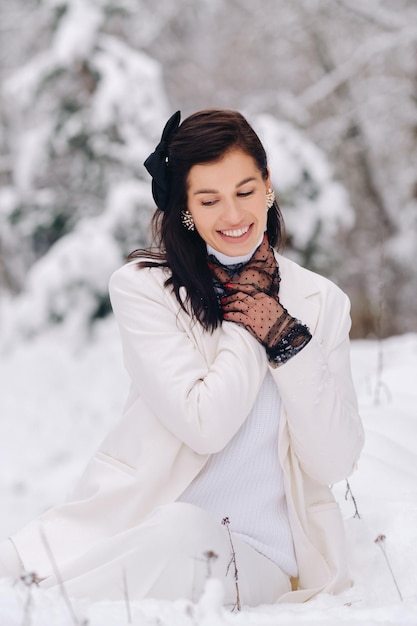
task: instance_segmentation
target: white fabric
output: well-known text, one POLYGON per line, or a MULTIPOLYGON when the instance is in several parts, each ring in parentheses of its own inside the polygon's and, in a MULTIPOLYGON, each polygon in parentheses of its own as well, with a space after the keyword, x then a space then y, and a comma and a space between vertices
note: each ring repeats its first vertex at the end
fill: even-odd
MULTIPOLYGON (((177 500, 192 503, 210 512, 219 520, 228 517, 230 521, 230 528, 245 541, 279 565, 283 571, 294 577, 298 574, 285 499, 285 494, 282 469, 280 465, 277 452, 280 406, 280 399, 277 387, 268 371, 261 385, 258 395, 246 421, 223 450, 212 455, 200 473, 177 500)), ((219 262, 226 266, 248 262, 263 239, 263 235, 250 253, 243 257, 231 257, 221 253, 207 244, 208 253, 216 257, 219 262)))
POLYGON ((254 405, 246 421, 236 434, 223 450, 211 456, 200 473, 181 495, 178 500, 192 503, 208 511, 218 520, 229 517, 231 530, 253 547, 272 560, 285 572, 294 578, 298 574, 286 504, 282 469, 279 462, 277 445, 279 424, 280 398, 271 374, 267 372, 254 405))
MULTIPOLYGON (((201 470, 210 455, 224 448, 245 420, 256 398, 268 367, 265 350, 246 330, 226 321, 212 333, 207 332, 182 309, 171 291, 164 286, 170 272, 162 268, 139 270, 133 261, 113 274, 110 285, 111 298, 121 335, 126 367, 133 383, 123 414, 88 464, 68 502, 53 508, 11 537, 26 568, 42 577, 51 575, 51 564, 39 531, 41 523, 56 560, 61 569, 107 539, 116 541, 119 535, 137 526, 157 507, 175 501, 201 470)), ((287 504, 299 572, 298 589, 284 596, 280 601, 304 601, 320 592, 338 593, 350 585, 343 525, 339 509, 328 485, 343 479, 354 470, 364 439, 350 370, 349 331, 350 327, 349 300, 333 283, 277 254, 281 274, 280 300, 290 313, 308 325, 314 337, 305 348, 285 364, 270 371, 281 398, 278 452, 283 471, 287 504)))
POLYGON ((255 251, 259 246, 262 242, 264 235, 263 233, 256 245, 251 252, 245 255, 232 257, 224 254, 218 251, 208 244, 207 245, 207 250, 208 254, 216 257, 218 261, 224 265, 230 265, 242 263, 246 263, 251 258, 255 251))
MULTIPOLYGON (((85 597, 91 600, 124 600, 126 585, 130 600, 149 598, 172 600, 182 598, 198 602, 208 577, 216 578, 221 582, 224 592, 224 604, 232 607, 236 602, 236 591, 233 565, 228 568, 232 555, 232 549, 227 528, 202 509, 186 503, 175 503, 156 508, 143 523, 112 538, 106 539, 75 562, 64 568, 60 573, 65 582, 66 593, 76 597, 85 597), (206 555, 209 551, 214 552, 218 558, 208 560, 206 555)), ((275 564, 232 534, 232 541, 238 572, 239 595, 242 605, 255 606, 266 603, 274 603, 291 588, 289 578, 275 564)), ((58 581, 53 576, 40 583, 42 587, 49 588, 57 585, 58 581)))

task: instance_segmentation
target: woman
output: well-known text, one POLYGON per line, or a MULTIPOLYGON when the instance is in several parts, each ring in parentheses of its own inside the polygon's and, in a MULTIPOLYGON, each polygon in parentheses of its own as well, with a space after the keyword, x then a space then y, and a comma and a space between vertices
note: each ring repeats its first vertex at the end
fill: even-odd
POLYGON ((225 605, 304 601, 319 592, 338 593, 350 585, 346 565, 343 528, 340 512, 328 486, 352 473, 364 441, 350 370, 348 333, 350 326, 348 298, 331 282, 298 266, 272 249, 283 244, 282 218, 271 186, 264 147, 245 119, 238 112, 214 110, 193 114, 180 125, 179 111, 167 123, 160 143, 144 164, 152 176, 152 189, 157 208, 154 220, 157 248, 132 254, 129 263, 114 273, 110 282, 110 296, 121 334, 125 363, 132 383, 124 414, 92 459, 69 502, 52 509, 4 542, 0 552, 4 573, 18 573, 23 568, 36 573, 44 588, 57 585, 57 569, 70 594, 99 599, 123 598, 123 580, 127 581, 130 598, 197 599, 209 574, 222 580, 225 605))

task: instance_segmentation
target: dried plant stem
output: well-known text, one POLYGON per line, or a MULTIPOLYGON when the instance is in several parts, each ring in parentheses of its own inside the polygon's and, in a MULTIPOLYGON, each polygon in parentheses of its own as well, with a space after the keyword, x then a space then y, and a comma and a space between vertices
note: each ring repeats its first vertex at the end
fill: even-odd
POLYGON ((123 586, 124 596, 126 608, 128 624, 132 624, 132 618, 131 611, 129 594, 127 580, 126 571, 124 567, 123 568, 123 586))
POLYGON ((203 555, 205 558, 207 569, 207 578, 210 579, 212 575, 211 566, 212 561, 214 562, 218 557, 217 553, 216 553, 212 550, 208 550, 203 553, 203 555))
POLYGON ((86 622, 79 621, 66 590, 50 545, 46 537, 43 527, 41 525, 40 530, 41 538, 47 553, 52 566, 53 571, 59 586, 61 594, 67 607, 72 620, 75 626, 85 626, 86 622))
POLYGON ((28 572, 24 571, 15 582, 14 587, 19 580, 27 589, 27 594, 25 602, 24 607, 22 622, 21 626, 31 626, 31 610, 33 602, 32 589, 34 585, 37 586, 38 584, 38 578, 34 572, 28 572))
POLYGON ((22 626, 30 626, 31 622, 30 613, 32 605, 32 590, 30 586, 28 586, 28 589, 27 596, 24 608, 23 620, 22 621, 22 626))
POLYGON ((396 578, 394 574, 387 554, 385 548, 385 539, 386 539, 385 535, 381 534, 375 539, 375 543, 379 546, 384 556, 386 563, 391 575, 399 596, 401 602, 403 602, 403 598, 397 582, 396 578))
POLYGON ((236 559, 236 555, 229 527, 230 521, 228 517, 226 517, 222 520, 222 524, 225 525, 227 530, 231 547, 232 555, 231 559, 228 565, 226 572, 226 577, 228 573, 231 565, 233 564, 234 568, 234 575, 236 591, 236 603, 232 610, 232 611, 236 608, 237 612, 241 610, 240 594, 239 590, 238 577, 238 571, 236 559))
POLYGON ((347 501, 349 494, 353 503, 355 511, 355 513, 353 517, 356 518, 361 519, 360 516, 357 505, 356 500, 351 489, 350 483, 349 482, 347 478, 346 480, 346 485, 345 500, 347 501))
POLYGON ((384 363, 383 339, 385 328, 384 329, 385 316, 386 294, 384 270, 385 268, 385 246, 384 235, 380 231, 379 256, 378 295, 378 315, 376 321, 377 349, 376 380, 375 379, 374 404, 378 407, 381 403, 381 394, 384 390, 389 402, 390 396, 389 390, 383 379, 384 363))

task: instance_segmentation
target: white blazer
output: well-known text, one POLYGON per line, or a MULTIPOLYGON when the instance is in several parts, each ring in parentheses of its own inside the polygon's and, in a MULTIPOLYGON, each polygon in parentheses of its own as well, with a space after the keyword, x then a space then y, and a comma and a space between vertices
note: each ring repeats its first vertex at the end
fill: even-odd
MULTIPOLYGON (((212 333, 205 331, 199 323, 193 322, 164 283, 168 270, 157 268, 138 269, 134 261, 114 273, 110 281, 110 297, 121 335, 125 365, 131 379, 131 388, 123 414, 89 463, 74 492, 66 503, 53 508, 11 537, 26 568, 44 578, 51 574, 51 565, 39 531, 40 521, 59 568, 74 559, 102 539, 137 525, 157 506, 175 501, 204 465, 209 455, 222 449, 236 433, 249 413, 269 366, 264 348, 244 329, 231 322, 225 322, 212 333)), ((321 591, 337 594, 350 584, 347 568, 343 525, 339 509, 328 486, 348 476, 354 468, 363 445, 364 437, 351 376, 349 353, 350 306, 347 296, 330 281, 277 254, 281 274, 280 299, 289 312, 310 327, 313 337, 307 346, 285 364, 270 370, 281 395, 280 430, 277 449, 284 473, 287 502, 299 571, 297 590, 283 596, 282 601, 302 601, 321 591)))

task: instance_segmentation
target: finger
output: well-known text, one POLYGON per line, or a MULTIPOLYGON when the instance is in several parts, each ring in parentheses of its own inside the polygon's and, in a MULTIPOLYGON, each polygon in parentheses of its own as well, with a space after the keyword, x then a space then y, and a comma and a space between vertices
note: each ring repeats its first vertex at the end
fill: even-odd
POLYGON ((238 311, 228 312, 223 314, 223 320, 236 323, 248 329, 251 328, 252 321, 245 315, 238 311))
POLYGON ((278 267, 274 257, 270 258, 272 259, 251 261, 244 267, 234 282, 258 282, 261 284, 266 282, 269 285, 279 273, 278 267))
POLYGON ((226 283, 230 281, 230 277, 226 270, 222 267, 214 263, 210 262, 209 261, 208 266, 209 268, 216 280, 217 280, 222 284, 226 283))
POLYGON ((244 300, 236 300, 232 302, 226 302, 222 303, 222 310, 223 314, 226 313, 240 313, 245 315, 249 315, 249 311, 251 311, 251 303, 244 300))
MULTIPOLYGON (((278 298, 275 298, 269 293, 259 290, 257 286, 251 286, 254 288, 249 289, 247 285, 240 285, 237 291, 231 292, 222 297, 221 300, 222 301, 228 302, 230 298, 233 298, 233 301, 241 301, 250 302, 252 306, 258 303, 272 301, 276 302, 278 298)), ((229 285, 225 285, 226 288, 229 285)))
POLYGON ((236 292, 238 293, 229 294, 224 296, 220 299, 222 308, 226 306, 230 305, 243 300, 243 299, 248 297, 246 294, 242 294, 242 292, 236 292))
POLYGON ((241 284, 250 283, 259 285, 260 288, 265 289, 269 289, 272 284, 273 284, 275 275, 277 272, 276 268, 261 267, 257 268, 248 268, 246 271, 241 273, 233 282, 239 283, 241 284))
POLYGON ((240 293, 246 295, 254 295, 258 293, 263 293, 258 284, 249 283, 245 284, 246 283, 235 282, 237 283, 225 283, 224 285, 229 295, 230 294, 235 294, 240 293))
POLYGON ((265 282, 265 281, 269 284, 271 281, 271 273, 270 269, 262 265, 258 264, 257 266, 249 265, 237 276, 233 282, 245 283, 249 282, 255 284, 265 282))

